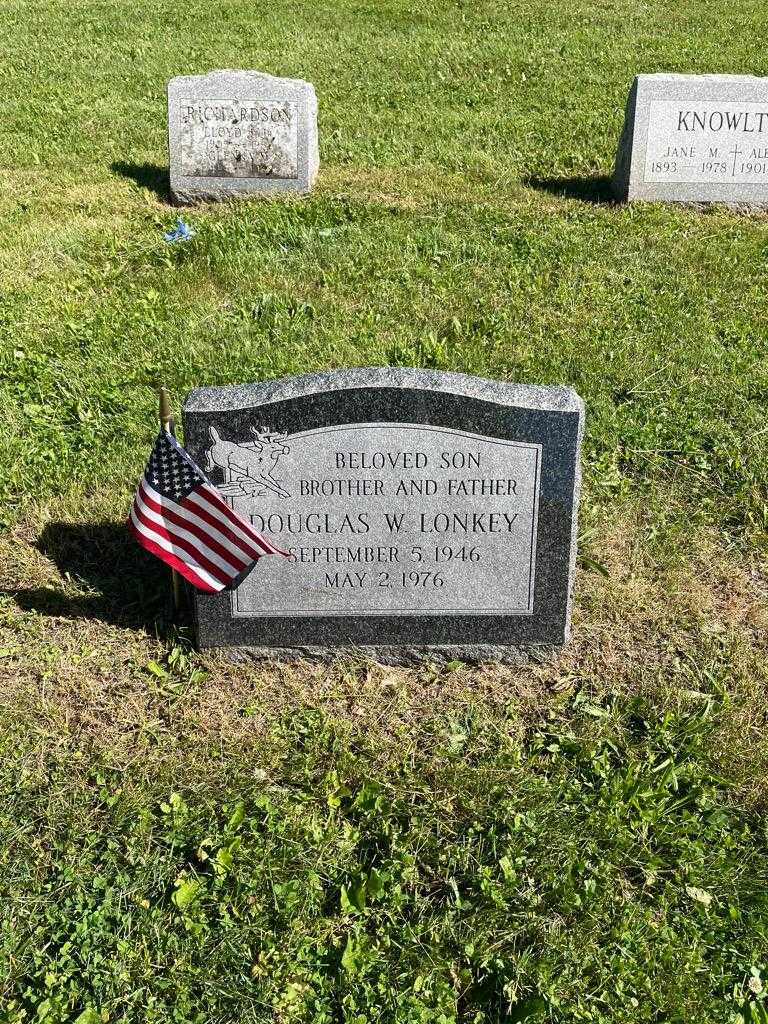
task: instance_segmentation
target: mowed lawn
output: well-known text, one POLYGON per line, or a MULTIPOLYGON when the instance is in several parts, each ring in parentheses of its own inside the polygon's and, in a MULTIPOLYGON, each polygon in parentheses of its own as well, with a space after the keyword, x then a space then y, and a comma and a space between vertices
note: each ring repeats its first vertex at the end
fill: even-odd
POLYGON ((768 1019, 768 582, 768 215, 654 205, 615 207, 607 186, 631 77, 641 71, 768 73, 762 0, 573 0, 283 3, 7 0, 0 6, 0 399, 0 1021, 57 1024, 259 1022, 473 1024, 570 1021, 764 1024, 768 1019), (435 367, 523 382, 571 384, 588 412, 573 643, 556 663, 516 670, 459 664, 398 670, 351 658, 329 665, 241 665, 194 653, 188 626, 170 622, 167 573, 137 549, 122 525, 155 430, 156 385, 166 383, 179 407, 188 389, 345 366, 383 364, 435 367), (177 214, 167 200, 164 87, 171 75, 246 67, 312 80, 319 96, 321 175, 310 198, 197 207, 185 214, 197 237, 176 247, 162 241, 177 214))

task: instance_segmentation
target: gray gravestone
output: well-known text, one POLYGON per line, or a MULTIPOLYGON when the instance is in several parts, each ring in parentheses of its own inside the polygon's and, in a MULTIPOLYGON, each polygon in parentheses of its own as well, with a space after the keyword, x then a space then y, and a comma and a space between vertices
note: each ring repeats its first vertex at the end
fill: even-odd
POLYGON ((649 200, 690 202, 719 202, 735 206, 768 207, 768 78, 730 75, 653 74, 636 76, 628 98, 624 126, 617 153, 613 184, 614 192, 620 200, 649 200))
POLYGON ((526 654, 548 652, 567 641, 574 566, 583 403, 571 388, 511 385, 458 374, 413 369, 373 368, 334 371, 246 386, 196 389, 188 396, 183 413, 185 447, 238 511, 292 557, 265 556, 235 589, 214 595, 195 593, 198 640, 201 647, 240 647, 250 654, 330 654, 357 647, 383 660, 406 661, 425 656, 520 661, 526 654))
POLYGON ((318 170, 317 102, 313 86, 305 81, 276 77, 252 71, 222 70, 199 76, 179 76, 168 82, 168 115, 170 187, 175 202, 190 202, 258 193, 292 192, 301 193, 310 191, 318 170))

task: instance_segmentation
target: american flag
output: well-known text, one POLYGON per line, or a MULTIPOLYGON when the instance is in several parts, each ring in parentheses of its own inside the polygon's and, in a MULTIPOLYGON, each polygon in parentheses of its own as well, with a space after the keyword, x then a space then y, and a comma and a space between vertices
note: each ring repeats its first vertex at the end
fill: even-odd
POLYGON ((229 507, 213 485, 170 433, 163 430, 158 436, 136 494, 128 523, 129 528, 140 545, 170 565, 198 589, 211 593, 223 590, 248 569, 264 554, 286 554, 275 547, 246 520, 229 507))

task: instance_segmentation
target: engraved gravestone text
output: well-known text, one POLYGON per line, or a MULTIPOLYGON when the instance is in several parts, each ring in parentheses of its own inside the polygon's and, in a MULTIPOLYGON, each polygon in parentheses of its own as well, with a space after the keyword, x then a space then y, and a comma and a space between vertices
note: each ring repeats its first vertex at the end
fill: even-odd
POLYGON ((298 178, 298 106, 296 102, 273 99, 224 99, 183 97, 179 104, 181 152, 181 174, 188 177, 292 179, 298 178))
POLYGON ((291 556, 287 559, 269 559, 268 571, 254 570, 231 595, 234 616, 438 614, 533 614, 536 543, 542 445, 518 442, 440 427, 414 424, 362 423, 326 427, 286 436, 263 427, 250 429, 247 437, 233 438, 211 427, 205 465, 229 503, 291 556))
POLYGON ((652 100, 649 105, 646 156, 643 180, 647 183, 663 182, 706 183, 768 184, 768 104, 751 102, 721 102, 697 100, 652 100))

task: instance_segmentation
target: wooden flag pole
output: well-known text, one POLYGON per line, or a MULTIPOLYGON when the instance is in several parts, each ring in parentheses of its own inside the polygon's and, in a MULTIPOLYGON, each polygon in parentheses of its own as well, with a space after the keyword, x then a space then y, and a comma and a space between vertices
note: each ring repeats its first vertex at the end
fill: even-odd
MULTIPOLYGON (((159 419, 161 428, 170 434, 175 437, 175 425, 169 393, 165 387, 159 387, 159 419)), ((174 608, 177 613, 181 605, 182 594, 181 579, 180 574, 174 569, 172 569, 172 587, 174 608)))
POLYGON ((175 425, 171 405, 169 393, 165 387, 160 387, 159 392, 159 418, 161 427, 175 437, 175 425))

